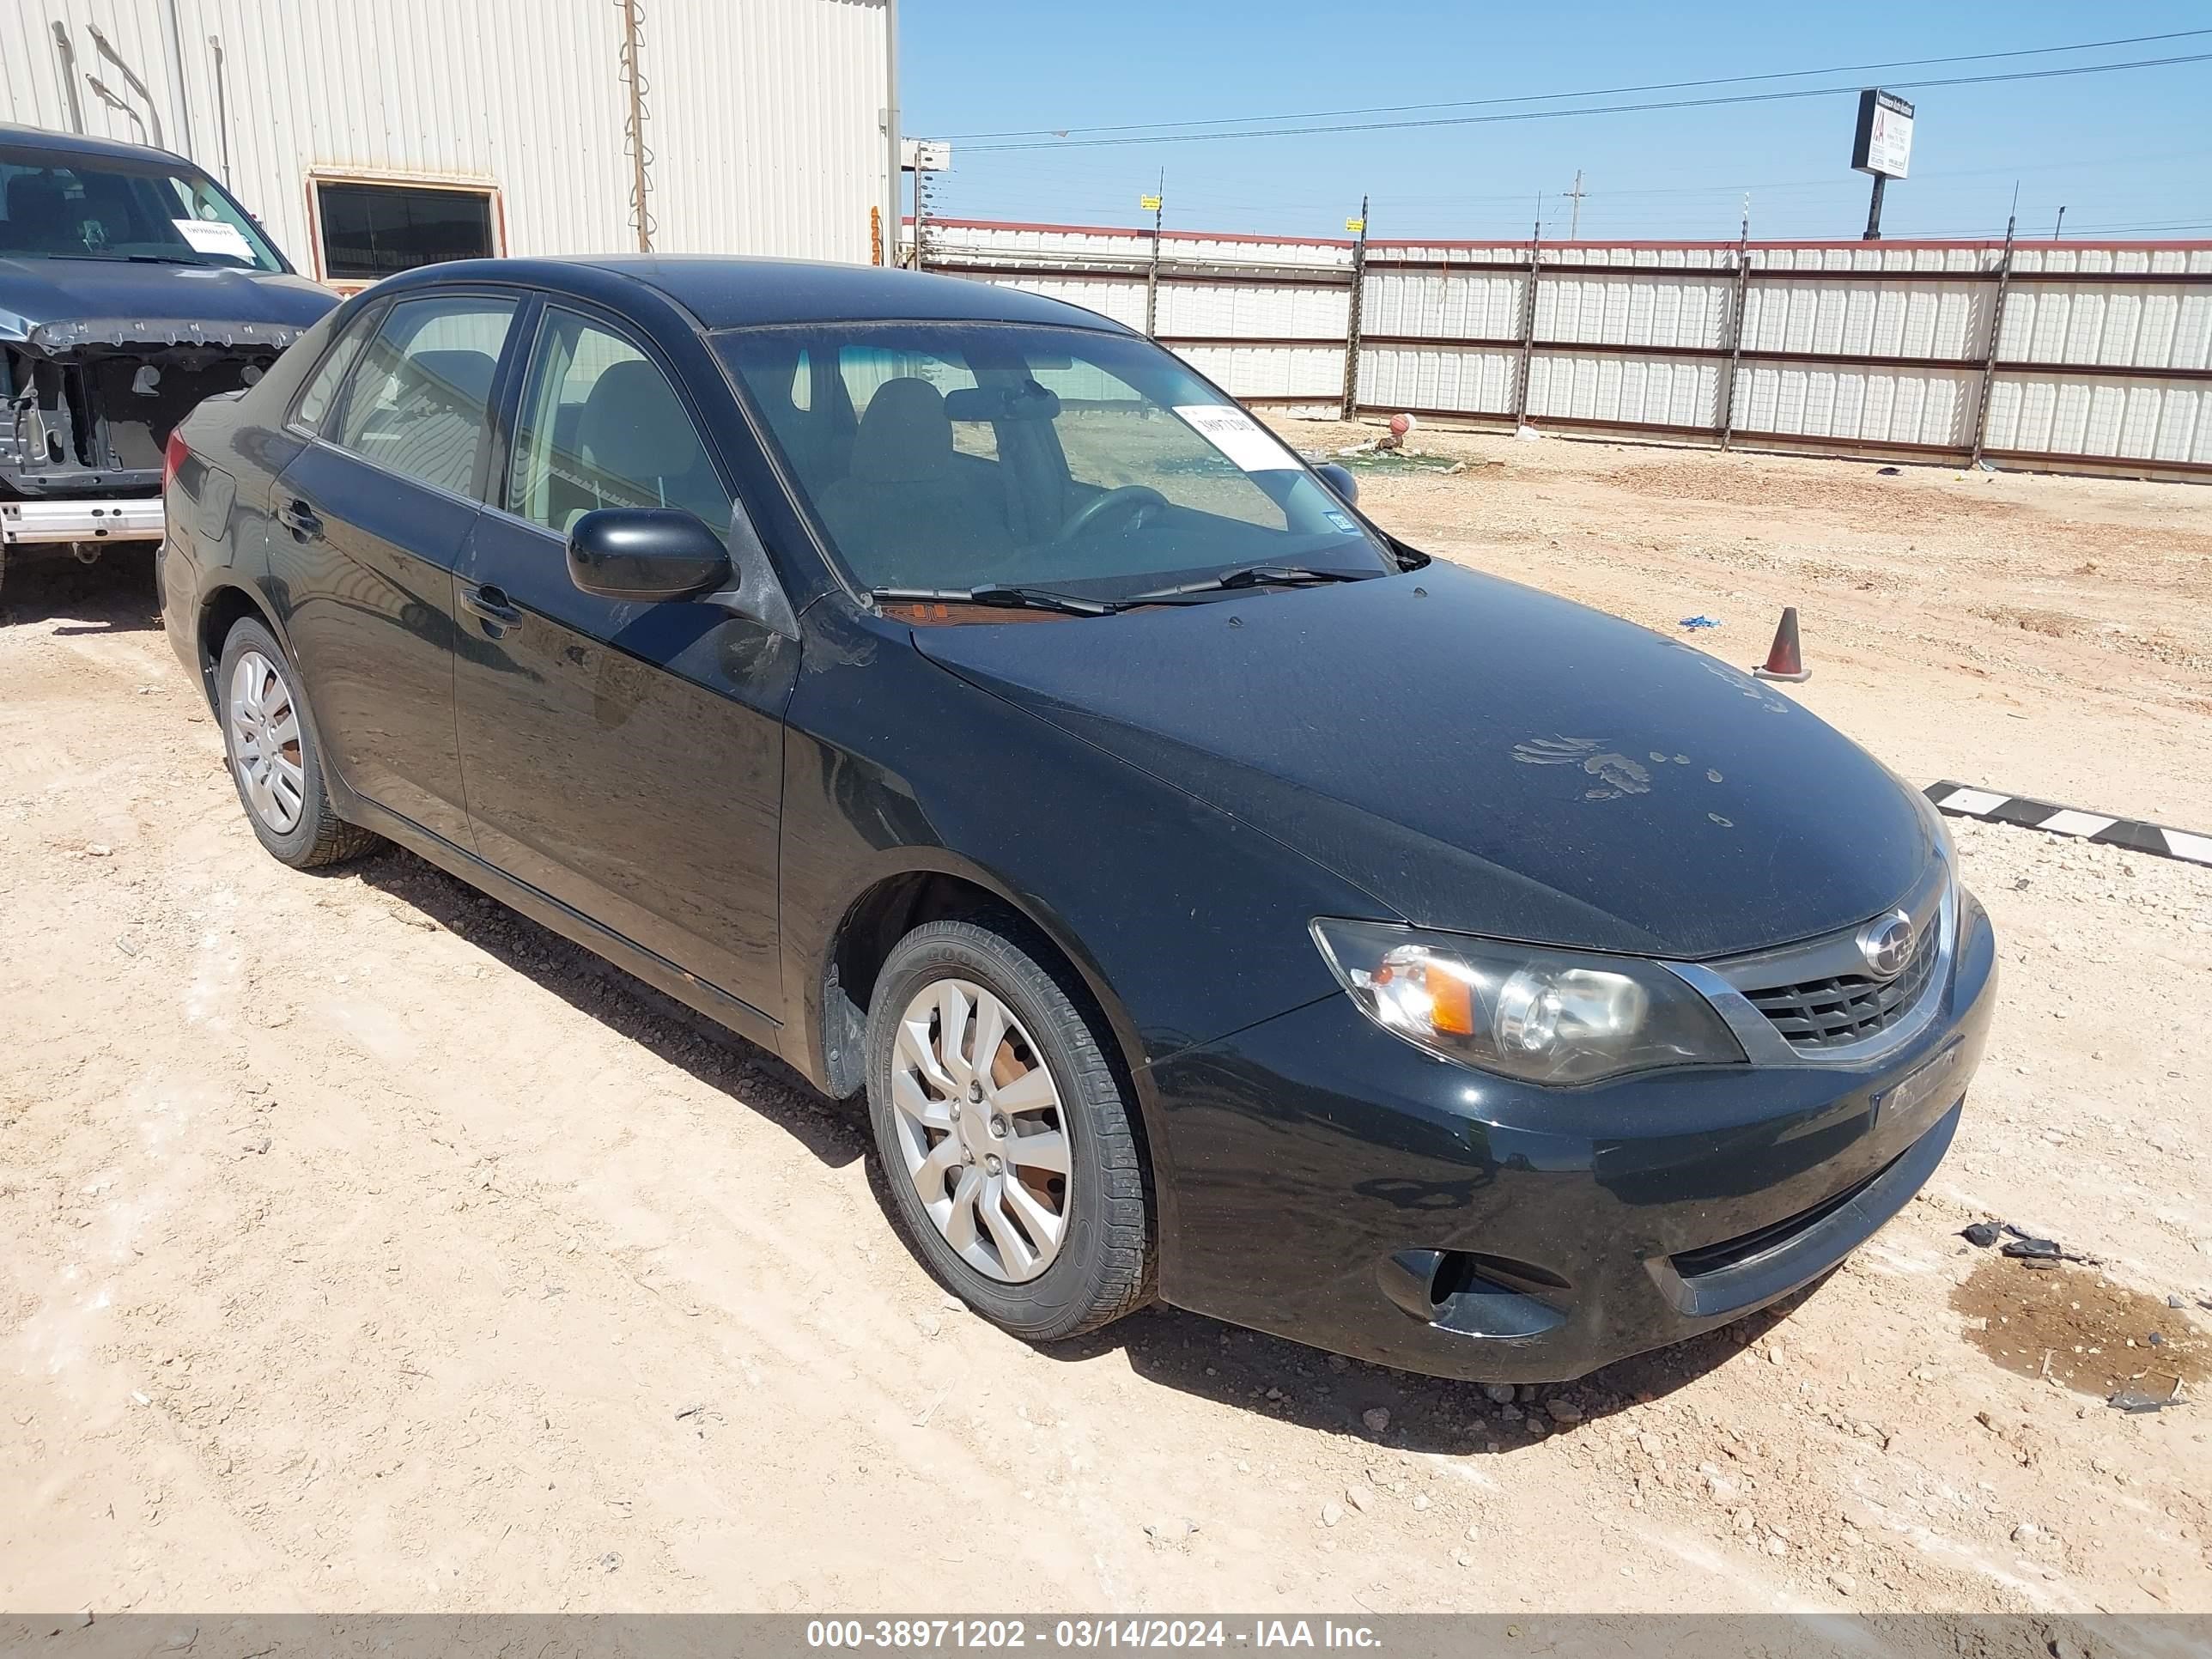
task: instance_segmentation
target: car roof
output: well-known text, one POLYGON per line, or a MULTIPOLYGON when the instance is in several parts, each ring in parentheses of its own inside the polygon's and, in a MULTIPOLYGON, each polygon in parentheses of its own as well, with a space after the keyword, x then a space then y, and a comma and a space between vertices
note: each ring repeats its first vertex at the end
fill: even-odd
POLYGON ((167 150, 91 136, 0 123, 0 146, 100 156, 106 159, 199 169, 187 159, 167 150))
POLYGON ((827 321, 1012 321, 1128 333, 1121 324, 1073 305, 990 283, 873 266, 744 257, 629 255, 597 258, 468 260, 423 267, 389 280, 392 289, 438 281, 520 282, 612 302, 625 284, 642 285, 672 301, 706 330, 827 321))

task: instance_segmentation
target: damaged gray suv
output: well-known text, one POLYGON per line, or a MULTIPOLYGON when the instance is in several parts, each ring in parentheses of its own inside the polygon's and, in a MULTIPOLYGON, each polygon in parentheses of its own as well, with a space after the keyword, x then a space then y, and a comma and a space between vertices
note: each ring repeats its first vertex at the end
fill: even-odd
POLYGON ((252 386, 298 335, 331 309, 337 296, 297 275, 237 200, 191 162, 164 151, 73 135, 0 125, 0 566, 25 550, 70 550, 88 563, 113 542, 156 543, 161 536, 164 452, 173 428, 204 398, 252 386))

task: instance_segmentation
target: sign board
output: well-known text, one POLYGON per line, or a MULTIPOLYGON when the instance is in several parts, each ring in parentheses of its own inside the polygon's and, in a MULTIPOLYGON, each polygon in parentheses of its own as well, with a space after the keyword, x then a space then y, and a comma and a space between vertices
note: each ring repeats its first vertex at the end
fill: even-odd
POLYGON ((1365 228, 1364 219, 1354 217, 1347 219, 1345 222, 1345 228, 1347 234, 1357 235, 1364 234, 1365 228))
POLYGON ((902 139, 902 167, 908 171, 931 172, 949 170, 951 165, 951 148, 950 143, 905 137, 902 139))
POLYGON ((1888 178, 1901 179, 1906 177, 1913 133, 1914 106, 1887 91, 1869 88, 1861 94, 1851 168, 1888 178))
POLYGON ((1160 195, 1146 195, 1140 198, 1140 208, 1146 210, 1157 211, 1162 209, 1164 199, 1160 195))

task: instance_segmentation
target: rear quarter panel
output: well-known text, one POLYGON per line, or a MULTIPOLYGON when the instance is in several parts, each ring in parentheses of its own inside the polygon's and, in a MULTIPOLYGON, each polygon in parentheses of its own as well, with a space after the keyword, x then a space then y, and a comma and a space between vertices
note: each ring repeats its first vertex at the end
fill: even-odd
POLYGON ((191 453, 165 493, 166 526, 160 564, 165 620, 173 643, 187 663, 208 672, 201 635, 202 617, 226 589, 240 589, 283 637, 282 619, 267 589, 270 516, 274 481, 304 445, 285 425, 286 412, 337 329, 359 309, 358 299, 338 307, 301 336, 252 389, 207 400, 197 407, 177 428, 191 453))

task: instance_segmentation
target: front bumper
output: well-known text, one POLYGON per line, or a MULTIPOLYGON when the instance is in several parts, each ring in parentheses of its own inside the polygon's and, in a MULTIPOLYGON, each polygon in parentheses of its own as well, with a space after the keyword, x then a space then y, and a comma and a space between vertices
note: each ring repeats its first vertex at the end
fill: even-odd
POLYGON ((1993 1012, 1994 939, 1978 904, 1961 904, 1956 957, 1936 1018, 1899 1048, 1865 1063, 1712 1067, 1644 1074, 1575 1091, 1528 1086, 1438 1061, 1372 1026, 1346 996, 1333 997, 1155 1065, 1147 1079, 1174 1200, 1163 1260, 1163 1295, 1180 1306, 1360 1358, 1439 1376, 1493 1382, 1559 1382, 1735 1320, 1820 1277, 1881 1226, 1920 1188, 1949 1146, 1993 1012))
POLYGON ((123 499, 49 499, 0 501, 0 545, 161 539, 164 526, 164 502, 159 494, 147 497, 123 499))

